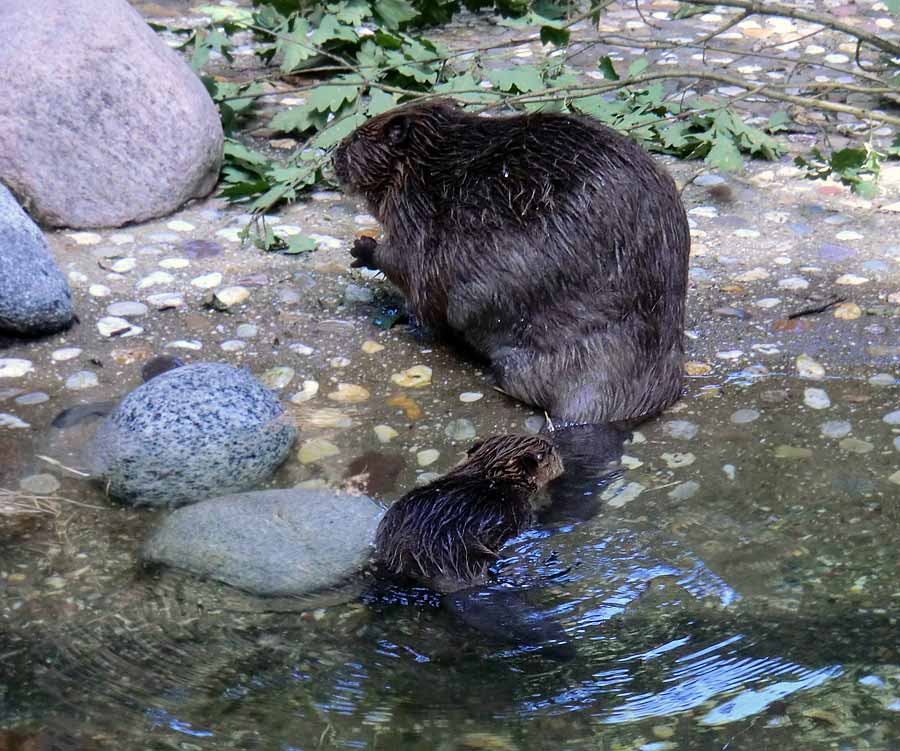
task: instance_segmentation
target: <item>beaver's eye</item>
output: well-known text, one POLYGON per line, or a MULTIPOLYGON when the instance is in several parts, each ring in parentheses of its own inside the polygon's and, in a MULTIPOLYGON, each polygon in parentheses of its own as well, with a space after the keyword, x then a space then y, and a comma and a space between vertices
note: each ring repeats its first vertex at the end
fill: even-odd
POLYGON ((536 456, 537 461, 542 461, 544 457, 544 454, 542 453, 538 453, 536 456))

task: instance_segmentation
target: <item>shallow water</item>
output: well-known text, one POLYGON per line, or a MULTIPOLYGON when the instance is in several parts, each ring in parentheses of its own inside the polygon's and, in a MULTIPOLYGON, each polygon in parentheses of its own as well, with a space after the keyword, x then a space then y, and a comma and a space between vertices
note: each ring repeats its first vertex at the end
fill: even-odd
MULTIPOLYGON (((59 518, 21 518, 5 528, 0 570, 7 584, 3 607, 1 726, 13 728, 0 738, 33 738, 37 748, 282 749, 333 748, 461 749, 706 748, 754 749, 791 743, 803 748, 894 748, 900 741, 900 657, 898 653, 898 493, 885 478, 896 468, 895 429, 881 418, 893 409, 897 389, 846 378, 821 382, 833 403, 828 419, 846 419, 864 446, 820 436, 821 412, 801 406, 809 382, 784 376, 726 377, 711 397, 710 379, 692 379, 679 411, 646 424, 626 447, 621 479, 605 490, 600 513, 580 523, 551 522, 513 542, 500 566, 504 580, 531 588, 531 605, 562 625, 578 654, 564 663, 528 649, 499 644, 454 620, 426 597, 415 601, 359 600, 360 585, 302 601, 264 601, 173 573, 142 572, 135 561, 140 542, 161 512, 117 508, 83 480, 65 479, 61 495, 99 508, 65 505, 59 518), (750 405, 760 416, 736 425, 731 416, 750 405), (811 449, 784 459, 785 446, 811 449)), ((452 396, 480 381, 439 346, 420 348, 420 359, 444 375, 431 385, 424 419, 385 448, 365 429, 340 429, 342 453, 305 466, 292 459, 273 482, 288 485, 301 472, 332 480, 344 476, 349 458, 371 451, 405 456, 425 445, 440 447, 439 470, 451 465, 464 445, 449 442, 442 428, 466 415, 483 433, 523 427, 529 412, 492 394, 466 406, 452 396)), ((396 410, 375 399, 353 407, 358 425, 397 420, 396 410)), ((406 460, 387 498, 395 497, 416 480, 415 461, 406 460)), ((395 329, 400 348, 413 341, 395 329)))
MULTIPOLYGON (((282 211, 273 224, 322 238, 317 252, 301 259, 267 255, 238 245, 237 234, 249 218, 213 199, 190 206, 172 218, 111 232, 50 234, 51 249, 70 280, 81 324, 70 332, 33 343, 0 342, 0 357, 28 359, 33 371, 0 380, 0 410, 28 427, 0 423, 0 490, 34 487, 35 475, 51 475, 55 513, 0 514, 0 749, 329 749, 621 751, 900 748, 900 436, 898 387, 900 266, 896 215, 878 209, 900 199, 900 169, 884 165, 882 198, 867 204, 840 187, 804 181, 786 158, 777 165, 753 163, 746 174, 684 189, 693 233, 687 350, 690 371, 685 399, 626 444, 619 479, 547 523, 510 544, 499 570, 509 589, 526 588, 529 606, 561 625, 577 652, 568 662, 498 642, 461 624, 427 596, 374 598, 363 580, 305 600, 263 600, 176 573, 143 571, 137 562, 141 542, 166 511, 120 508, 80 476, 96 403, 114 402, 141 382, 141 365, 156 354, 175 354, 188 362, 218 360, 244 366, 277 387, 301 438, 271 486, 363 484, 388 502, 430 473, 447 471, 477 434, 540 429, 542 417, 494 392, 477 366, 403 326, 382 330, 394 303, 383 283, 348 270, 351 236, 374 223, 357 204, 327 192, 282 211), (182 294, 184 306, 128 319, 142 330, 111 338, 97 329, 111 302, 146 301, 158 291, 182 294), (248 302, 227 313, 204 307, 211 288, 237 284, 249 290, 248 302), (790 321, 788 314, 839 294, 855 306, 790 321), (397 385, 390 377, 416 364, 432 368, 432 382, 420 389, 397 385), (357 402, 341 401, 339 383, 363 386, 369 395, 357 402), (315 397, 296 399, 304 380, 318 384, 315 397), (82 408, 57 425, 53 419, 71 407, 82 408), (213 287, 192 284, 221 273, 213 287)), ((191 0, 137 3, 144 13, 174 17, 199 4, 191 0)), ((449 28, 452 40, 482 39, 483 26, 449 28)), ((633 23, 638 13, 622 6, 607 20, 633 23)), ((669 164, 683 185, 696 165, 669 164)), ((721 21, 689 20, 708 32, 721 21)))

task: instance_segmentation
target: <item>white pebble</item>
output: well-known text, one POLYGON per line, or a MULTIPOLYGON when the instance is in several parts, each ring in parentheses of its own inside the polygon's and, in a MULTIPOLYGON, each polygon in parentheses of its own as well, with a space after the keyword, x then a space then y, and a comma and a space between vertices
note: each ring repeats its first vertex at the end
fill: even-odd
POLYGON ((110 242, 115 245, 122 245, 132 243, 134 242, 134 236, 130 234, 126 233, 113 233, 109 238, 110 242))
POLYGON ((68 234, 68 237, 74 241, 77 245, 93 245, 98 244, 102 241, 102 237, 98 234, 89 232, 77 232, 68 234))
POLYGON ((67 347, 58 349, 51 353, 51 359, 58 362, 61 362, 73 359, 77 357, 81 354, 82 350, 77 347, 67 347))
POLYGON ((730 464, 725 464, 722 468, 723 472, 729 480, 733 481, 736 476, 736 469, 734 465, 730 464))
POLYGON ((149 308, 144 304, 139 302, 129 301, 111 303, 107 308, 108 315, 115 317, 139 317, 147 314, 149 308))
POLYGON ((836 439, 842 438, 846 436, 851 432, 852 428, 851 424, 846 421, 834 420, 836 421, 828 421, 820 425, 820 432, 824 437, 836 439))
POLYGON ((736 360, 740 358, 743 354, 742 350, 730 350, 726 351, 721 351, 716 353, 716 357, 720 359, 727 360, 736 360))
POLYGON ((246 287, 240 286, 228 286, 217 291, 213 294, 214 304, 226 308, 230 308, 238 305, 246 301, 250 296, 250 292, 246 287))
POLYGON ((351 362, 349 358, 343 357, 334 357, 329 360, 329 365, 334 368, 343 368, 349 366, 351 362))
POLYGON ((741 409, 734 412, 731 416, 730 421, 736 424, 744 424, 752 422, 759 418, 760 414, 756 409, 741 409))
POLYGON ((819 380, 824 378, 825 370, 823 366, 808 355, 802 354, 796 358, 795 364, 800 377, 813 380, 819 380))
POLYGON ((623 481, 619 480, 604 491, 601 497, 609 507, 618 508, 622 507, 635 499, 645 490, 645 486, 637 482, 630 482, 626 484, 623 481))
POLYGON ((873 450, 874 446, 871 442, 849 437, 842 439, 839 443, 839 447, 844 450, 854 453, 861 454, 869 453, 873 450))
POLYGON ((85 390, 98 386, 98 379, 95 373, 88 371, 79 371, 69 377, 65 383, 65 387, 70 390, 85 390))
POLYGON ((190 263, 189 259, 179 258, 167 258, 159 261, 159 266, 165 269, 174 270, 182 269, 188 267, 190 263))
POLYGON ((769 309, 774 307, 778 305, 782 302, 780 298, 763 298, 754 302, 755 306, 765 309, 769 309))
POLYGON ((21 479, 19 485, 20 489, 25 492, 37 495, 47 495, 52 493, 59 489, 60 485, 59 481, 53 474, 40 474, 30 475, 21 479))
POLYGON ((736 237, 748 239, 754 239, 759 237, 760 233, 755 230, 747 228, 740 228, 733 231, 733 233, 736 237))
POLYGON ((310 400, 319 392, 319 385, 317 381, 311 380, 304 380, 302 390, 293 395, 290 400, 291 402, 299 404, 310 400))
POLYGON ((843 274, 835 280, 835 284, 849 286, 857 286, 868 282, 870 279, 854 274, 843 274))
POLYGON ((805 289, 809 286, 809 282, 805 278, 797 276, 783 278, 778 281, 778 287, 785 289, 795 289, 793 290, 805 289))
POLYGON ((813 388, 806 388, 804 391, 804 403, 811 408, 819 410, 826 409, 831 406, 831 401, 827 394, 823 389, 813 388))
POLYGON ((289 349, 295 354, 303 356, 307 356, 313 354, 315 350, 311 347, 307 345, 300 343, 294 343, 289 345, 289 349))
POLYGON ((464 392, 459 395, 459 401, 466 403, 471 403, 479 400, 483 398, 483 393, 479 392, 464 392))
POLYGON ((23 376, 34 371, 33 363, 29 360, 17 358, 0 358, 0 378, 15 378, 23 376))
POLYGON ((863 235, 854 231, 846 230, 837 233, 835 237, 840 241, 850 241, 859 240, 863 239, 863 235))
POLYGON ((662 453, 660 458, 665 462, 668 468, 675 469, 692 465, 696 459, 695 455, 689 452, 676 452, 670 453, 662 453))
POLYGON ((888 424, 892 425, 896 425, 900 424, 900 410, 890 412, 883 417, 883 421, 888 424))
POLYGON ((215 232, 216 235, 230 242, 240 242, 241 240, 242 228, 226 228, 215 232))
POLYGON ((319 234, 309 234, 308 237, 316 242, 318 249, 339 249, 344 246, 345 242, 335 237, 319 234))
POLYGON ((187 221, 179 220, 174 220, 167 223, 168 229, 178 232, 188 232, 194 230, 195 226, 187 221))
POLYGON ((125 258, 120 258, 113 261, 107 268, 109 270, 119 274, 127 273, 133 270, 136 266, 136 259, 131 257, 127 257, 125 258))
POLYGON ((167 348, 182 349, 194 351, 202 350, 202 342, 195 340, 177 340, 168 343, 165 345, 167 348))
POLYGON ((169 273, 161 271, 156 271, 141 279, 137 284, 137 289, 145 289, 149 287, 164 284, 170 284, 174 281, 174 277, 169 273))
POLYGON ((682 420, 669 421, 663 425, 663 432, 669 437, 678 439, 691 440, 696 436, 699 429, 697 425, 688 421, 682 420))
POLYGON ((184 298, 180 293, 170 292, 164 292, 151 295, 146 298, 148 302, 157 310, 161 311, 180 307, 184 305, 184 298))
POLYGON ((88 291, 91 296, 100 298, 109 296, 112 292, 108 286, 100 284, 93 284, 89 286, 88 291))
POLYGON ((83 273, 79 271, 69 271, 68 276, 69 282, 73 285, 82 286, 88 282, 88 277, 83 273))
POLYGON ((105 337, 116 337, 120 336, 124 337, 133 336, 144 331, 141 327, 134 326, 129 322, 123 318, 115 316, 106 316, 101 318, 97 322, 97 327, 101 335, 105 337))
POLYGON ((395 429, 388 425, 382 424, 378 424, 373 429, 379 442, 384 443, 388 443, 400 434, 395 429))
POLYGON ((234 352, 242 350, 246 347, 246 342, 239 340, 228 340, 221 343, 220 347, 223 351, 230 352, 234 352))
POLYGON ((192 286, 203 289, 211 289, 221 284, 223 277, 221 273, 217 272, 214 272, 196 277, 190 281, 192 286))
POLYGON ((428 449, 417 452, 416 456, 418 465, 424 467, 433 464, 440 457, 440 452, 435 449, 428 449))
POLYGON ((252 338, 258 335, 258 327, 254 324, 245 323, 238 326, 236 330, 236 335, 240 338, 252 338))
POLYGON ((898 381, 891 373, 880 373, 872 376, 868 379, 868 384, 875 386, 892 386, 898 381))
POLYGON ((21 395, 15 398, 16 403, 23 406, 30 406, 43 403, 49 401, 49 395, 43 392, 33 392, 21 395))
POLYGON ((667 494, 670 499, 678 501, 682 500, 686 500, 692 497, 696 494, 700 487, 699 483, 690 479, 680 484, 667 494))
POLYGON ((17 429, 22 429, 29 428, 30 424, 9 413, 0 413, 0 428, 17 429))
POLYGON ((259 375, 259 381, 268 388, 275 390, 279 390, 288 385, 295 375, 295 370, 287 366, 276 366, 259 375))

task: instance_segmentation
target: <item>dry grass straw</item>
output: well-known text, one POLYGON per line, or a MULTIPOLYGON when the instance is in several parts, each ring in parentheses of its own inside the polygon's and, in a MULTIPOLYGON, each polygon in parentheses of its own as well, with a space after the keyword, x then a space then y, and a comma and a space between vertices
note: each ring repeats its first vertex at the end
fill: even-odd
POLYGON ((104 507, 91 505, 60 496, 36 494, 0 488, 0 517, 15 517, 41 515, 59 516, 64 506, 74 506, 100 510, 104 507))

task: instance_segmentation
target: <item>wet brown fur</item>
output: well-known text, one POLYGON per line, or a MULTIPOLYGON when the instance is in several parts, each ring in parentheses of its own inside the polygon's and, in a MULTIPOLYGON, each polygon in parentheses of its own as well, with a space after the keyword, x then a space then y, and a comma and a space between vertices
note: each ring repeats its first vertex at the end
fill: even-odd
POLYGON ((408 493, 391 505, 379 525, 375 545, 376 572, 385 577, 413 579, 440 591, 453 591, 480 582, 506 542, 528 528, 533 518, 532 500, 539 490, 562 473, 562 462, 551 442, 539 436, 500 435, 489 438, 472 446, 465 461, 440 478, 408 493))
POLYGON ((689 247, 688 221, 672 179, 642 150, 627 138, 587 118, 542 113, 489 119, 464 112, 452 102, 439 100, 401 107, 369 120, 338 147, 334 161, 338 177, 350 190, 363 196, 385 230, 382 244, 363 238, 354 248, 356 264, 379 269, 404 292, 415 315, 426 324, 459 338, 491 364, 500 389, 518 399, 545 408, 553 417, 566 422, 628 422, 657 413, 680 397, 682 382, 682 341, 689 247))

